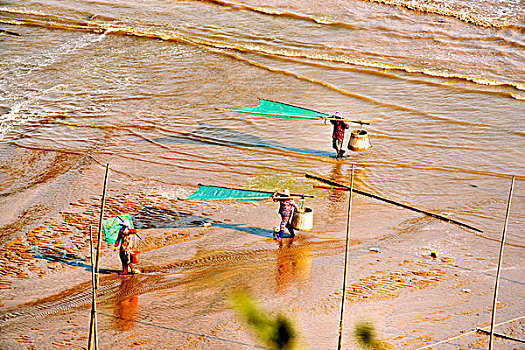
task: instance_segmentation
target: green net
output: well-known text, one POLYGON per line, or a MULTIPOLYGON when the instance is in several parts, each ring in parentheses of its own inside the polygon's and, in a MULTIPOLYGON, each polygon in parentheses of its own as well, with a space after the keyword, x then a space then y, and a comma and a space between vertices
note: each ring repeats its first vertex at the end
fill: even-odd
POLYGON ((316 120, 325 117, 330 117, 331 115, 300 107, 294 106, 289 104, 262 99, 260 99, 260 104, 256 107, 233 109, 226 109, 224 110, 252 114, 253 114, 271 117, 289 119, 309 119, 316 120))
POLYGON ((102 223, 104 234, 104 240, 110 244, 115 244, 116 240, 118 236, 118 233, 121 227, 120 222, 121 224, 124 220, 128 220, 130 224, 130 228, 133 228, 133 224, 131 216, 129 214, 120 215, 103 221, 102 223))
POLYGON ((199 185, 198 190, 191 194, 187 199, 231 199, 243 201, 260 201, 265 200, 270 198, 273 192, 255 191, 247 190, 213 186, 199 185))

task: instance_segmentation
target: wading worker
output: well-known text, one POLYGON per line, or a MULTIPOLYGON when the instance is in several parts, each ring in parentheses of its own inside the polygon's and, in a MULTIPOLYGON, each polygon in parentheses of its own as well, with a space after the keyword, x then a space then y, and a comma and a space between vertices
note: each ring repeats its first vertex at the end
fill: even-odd
POLYGON ((349 125, 342 120, 342 116, 340 112, 336 112, 334 116, 335 119, 331 119, 330 122, 333 124, 332 143, 333 148, 336 150, 336 158, 342 158, 345 152, 343 149, 343 143, 346 129, 349 129, 349 125))
POLYGON ((285 227, 290 233, 291 237, 294 237, 294 230, 291 223, 291 219, 294 209, 297 211, 298 207, 294 200, 290 196, 289 189, 284 189, 283 191, 273 195, 272 196, 274 202, 279 202, 280 206, 278 211, 281 217, 280 230, 278 236, 275 238, 280 241, 283 237, 285 227))
POLYGON ((123 271, 119 274, 123 275, 139 273, 139 270, 133 266, 131 258, 131 253, 134 241, 134 236, 138 230, 130 228, 130 224, 128 220, 124 220, 124 221, 120 223, 121 227, 118 234, 114 249, 116 251, 120 247, 119 254, 122 264, 123 271))

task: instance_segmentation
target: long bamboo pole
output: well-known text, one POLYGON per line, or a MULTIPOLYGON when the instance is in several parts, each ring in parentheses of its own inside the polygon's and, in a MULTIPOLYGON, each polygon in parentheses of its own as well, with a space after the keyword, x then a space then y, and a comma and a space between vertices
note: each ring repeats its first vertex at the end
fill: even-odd
POLYGON ((285 114, 265 112, 249 111, 239 109, 225 108, 216 107, 215 110, 234 112, 255 115, 267 116, 279 118, 301 119, 312 120, 324 120, 322 119, 331 120, 337 120, 354 123, 361 124, 369 125, 375 121, 371 120, 351 120, 340 118, 335 118, 335 116, 313 110, 308 108, 300 107, 286 103, 268 100, 265 100, 272 102, 293 107, 298 108, 320 114, 322 116, 313 116, 309 117, 289 114, 285 114))
MULTIPOLYGON (((521 343, 525 343, 525 340, 507 336, 507 335, 494 332, 493 335, 494 337, 498 337, 504 339, 513 341, 521 343)), ((490 331, 486 331, 486 330, 480 328, 476 328, 476 332, 488 335, 490 335, 490 331)))
MULTIPOLYGON (((352 190, 356 193, 376 199, 398 206, 414 211, 428 215, 447 222, 455 224, 460 226, 465 227, 478 232, 484 232, 479 229, 463 223, 453 219, 448 218, 438 214, 433 213, 411 206, 385 198, 356 189, 352 190)), ((317 176, 309 174, 305 174, 305 177, 313 179, 338 187, 342 189, 349 190, 348 186, 338 183, 334 181, 317 176)))
POLYGON ((93 250, 93 241, 92 228, 91 224, 89 228, 90 240, 90 256, 92 275, 92 305, 90 321, 89 341, 88 346, 88 350, 91 350, 94 345, 94 349, 98 349, 98 337, 96 336, 97 332, 97 319, 96 315, 97 313, 96 308, 95 277, 94 253, 93 250))
MULTIPOLYGON (((94 265, 93 263, 93 250, 91 253, 92 271, 92 275, 93 291, 92 308, 90 326, 90 332, 89 339, 88 350, 91 350, 93 343, 94 345, 94 349, 98 350, 98 336, 96 307, 98 290, 99 282, 99 270, 100 254, 101 236, 103 216, 105 204, 105 199, 109 167, 108 163, 106 167, 101 205, 101 209, 100 213, 98 229, 97 239, 96 256, 94 265)), ((92 231, 90 225, 90 237, 91 243, 92 241, 92 231)), ((92 248, 92 243, 91 244, 91 250, 92 248)))
MULTIPOLYGON (((198 186, 209 187, 214 187, 227 189, 243 191, 257 192, 264 193, 272 194, 276 192, 257 190, 250 190, 239 188, 220 186, 206 185, 199 183, 198 186)), ((315 198, 315 196, 314 195, 304 194, 300 194, 292 193, 291 192, 290 197, 296 197, 303 198, 301 197, 311 198, 315 198)), ((260 197, 263 198, 267 198, 265 197, 260 197)))
POLYGON ((343 286, 341 307, 340 322, 339 331, 338 350, 340 350, 342 345, 342 341, 344 318, 345 305, 346 293, 346 288, 348 265, 348 260, 349 240, 350 230, 351 214, 353 194, 354 167, 352 163, 351 182, 349 196, 349 200, 347 216, 346 246, 345 253, 344 275, 343 282, 343 286))
POLYGON ((515 179, 513 175, 509 194, 505 219, 500 248, 498 263, 495 285, 493 301, 492 308, 491 323, 489 341, 489 345, 488 349, 492 350, 493 346, 494 325, 495 319, 497 299, 499 284, 499 280, 500 276, 503 253, 507 227, 513 191, 515 179))
POLYGON ((101 203, 101 209, 98 228, 97 241, 96 260, 95 269, 96 281, 95 285, 96 291, 98 291, 99 279, 99 272, 100 250, 101 240, 102 226, 103 218, 105 202, 105 198, 107 185, 108 173, 109 169, 109 165, 107 163, 106 168, 103 191, 101 203))
POLYGON ((0 29, 0 33, 3 33, 15 36, 21 36, 21 34, 16 32, 6 30, 2 29, 0 29))

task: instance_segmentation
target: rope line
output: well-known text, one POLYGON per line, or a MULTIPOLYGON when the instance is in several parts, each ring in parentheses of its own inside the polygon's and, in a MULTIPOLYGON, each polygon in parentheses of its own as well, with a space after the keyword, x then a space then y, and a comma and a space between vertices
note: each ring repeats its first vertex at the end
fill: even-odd
MULTIPOLYGON (((510 337, 504 334, 494 333, 493 332, 493 336, 499 337, 505 339, 514 341, 522 343, 525 343, 525 340, 520 339, 516 338, 510 337)), ((477 328, 476 327, 476 331, 483 334, 488 335, 490 335, 490 332, 483 329, 477 328)))
MULTIPOLYGON (((451 340, 457 339, 462 337, 468 335, 478 332, 478 330, 485 330, 490 328, 490 326, 489 326, 481 328, 477 328, 472 331, 455 336, 435 343, 428 345, 415 349, 416 350, 420 350, 429 348, 434 346, 440 344, 447 342, 451 340)), ((494 326, 499 326, 508 323, 519 320, 525 318, 525 316, 522 316, 517 318, 500 323, 499 323, 494 326)))

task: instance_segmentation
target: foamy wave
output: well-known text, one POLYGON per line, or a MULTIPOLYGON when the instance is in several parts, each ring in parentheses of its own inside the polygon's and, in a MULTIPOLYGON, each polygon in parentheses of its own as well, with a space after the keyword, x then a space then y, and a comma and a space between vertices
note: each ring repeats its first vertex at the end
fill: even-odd
MULTIPOLYGON (((366 60, 345 56, 334 56, 326 54, 305 52, 299 52, 287 49, 276 50, 254 44, 233 44, 209 40, 201 38, 190 37, 175 33, 143 28, 138 28, 100 23, 67 23, 68 19, 62 19, 60 23, 53 21, 43 21, 32 19, 24 19, 22 20, 17 20, 17 24, 28 25, 75 30, 81 30, 104 34, 110 33, 149 38, 159 39, 167 41, 176 41, 194 45, 204 46, 217 49, 224 49, 248 52, 261 53, 266 55, 307 59, 341 63, 358 66, 386 70, 403 71, 409 73, 421 74, 429 76, 450 79, 457 79, 470 82, 481 85, 494 86, 508 86, 525 92, 525 84, 511 81, 504 81, 465 75, 459 73, 423 68, 419 68, 407 66, 366 60)), ((26 12, 8 9, 10 13, 27 14, 26 12)), ((0 23, 7 23, 12 24, 13 21, 0 19, 0 23)), ((0 11, 4 11, 1 7, 0 11)))
POLYGON ((516 99, 519 100, 525 100, 525 95, 518 94, 512 93, 511 92, 511 96, 516 99))
POLYGON ((400 7, 423 13, 430 13, 443 16, 455 18, 461 21, 483 27, 508 28, 506 27, 517 28, 523 30, 524 28, 521 24, 515 23, 506 23, 501 20, 493 19, 487 19, 483 18, 479 15, 474 14, 470 11, 464 8, 458 10, 452 9, 450 5, 445 2, 440 6, 434 5, 430 5, 427 3, 419 3, 416 1, 390 0, 361 0, 363 1, 380 3, 386 5, 400 7))
POLYGON ((341 63, 364 67, 387 70, 404 71, 408 73, 417 73, 435 77, 451 79, 456 79, 468 81, 481 85, 494 86, 508 86, 520 90, 525 91, 525 84, 516 82, 495 80, 486 78, 464 75, 457 73, 448 72, 441 70, 436 70, 397 65, 386 63, 369 61, 345 56, 332 56, 325 54, 319 54, 296 52, 288 49, 278 50, 273 50, 254 45, 245 45, 218 43, 212 43, 208 41, 199 39, 191 39, 190 41, 203 45, 210 46, 217 48, 228 49, 240 51, 246 51, 257 52, 269 55, 298 58, 302 58, 341 63))
POLYGON ((63 87, 63 84, 59 84, 39 93, 35 93, 30 96, 24 98, 22 101, 18 102, 11 106, 9 112, 3 115, 0 115, 0 141, 4 140, 8 132, 14 127, 35 120, 36 116, 31 114, 25 114, 22 112, 24 108, 48 93, 53 92, 63 87))
POLYGON ((238 8, 244 10, 260 13, 267 15, 280 16, 285 16, 305 20, 312 21, 316 23, 328 25, 344 25, 344 23, 336 21, 331 20, 326 18, 321 18, 313 16, 306 15, 288 11, 272 9, 261 7, 253 6, 232 2, 220 0, 202 0, 200 1, 213 3, 234 8, 238 8))
MULTIPOLYGON (((451 5, 447 2, 433 4, 423 3, 419 3, 413 0, 361 0, 363 1, 374 2, 390 6, 400 7, 423 13, 430 13, 442 16, 450 17, 464 22, 483 27, 508 28, 516 28, 521 30, 525 29, 521 22, 511 23, 507 23, 502 19, 505 11, 496 11, 491 15, 495 16, 499 13, 498 18, 485 18, 480 14, 474 14, 471 10, 458 6, 458 9, 453 9, 451 5)), ((347 24, 326 18, 321 18, 314 16, 287 11, 247 5, 228 1, 218 0, 200 0, 204 2, 208 2, 240 9, 269 15, 282 16, 286 16, 304 20, 312 21, 319 24, 348 26, 347 24)))

